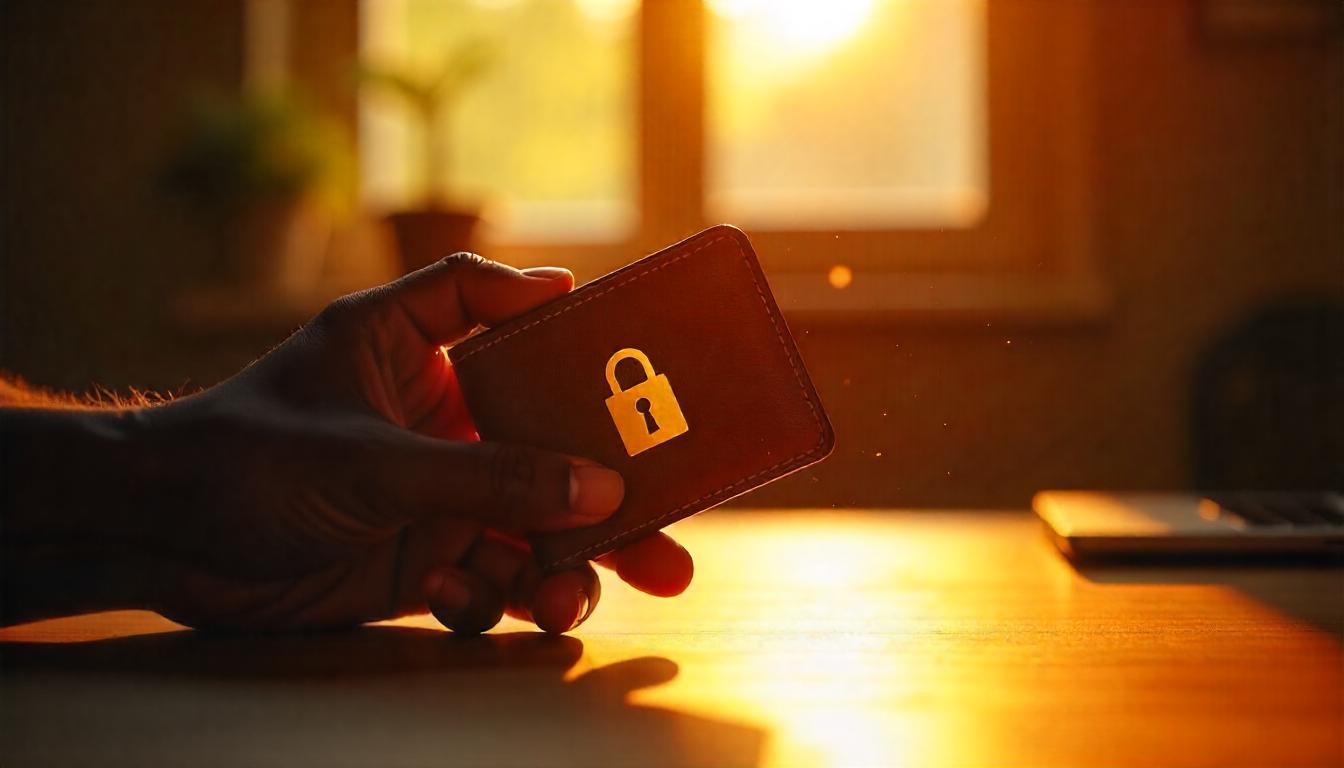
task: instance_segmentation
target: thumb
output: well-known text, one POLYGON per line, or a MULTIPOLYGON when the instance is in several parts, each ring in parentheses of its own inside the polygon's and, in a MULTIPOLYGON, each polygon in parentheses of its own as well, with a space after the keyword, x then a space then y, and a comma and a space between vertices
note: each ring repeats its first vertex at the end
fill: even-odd
POLYGON ((400 429, 397 450, 379 452, 378 469, 405 520, 447 515, 474 520, 489 528, 519 534, 588 526, 606 519, 619 508, 625 491, 621 474, 589 460, 521 445, 491 442, 461 442, 436 439, 400 429))

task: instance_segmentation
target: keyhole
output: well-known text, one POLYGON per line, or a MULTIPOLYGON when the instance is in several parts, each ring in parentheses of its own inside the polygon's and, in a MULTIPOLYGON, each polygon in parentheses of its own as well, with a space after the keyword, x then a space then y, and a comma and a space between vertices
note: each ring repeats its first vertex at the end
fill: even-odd
POLYGON ((658 425, 651 412, 651 402, 646 398, 641 397, 635 402, 635 409, 643 415, 648 433, 652 434, 658 430, 658 425))

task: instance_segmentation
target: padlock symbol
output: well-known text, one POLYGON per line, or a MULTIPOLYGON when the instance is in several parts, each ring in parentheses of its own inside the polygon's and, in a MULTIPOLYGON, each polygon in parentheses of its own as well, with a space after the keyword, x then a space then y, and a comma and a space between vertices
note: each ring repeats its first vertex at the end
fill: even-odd
POLYGON ((639 349, 625 348, 615 353, 606 364, 605 374, 612 394, 605 402, 629 456, 633 456, 688 432, 688 425, 666 375, 656 374, 647 356, 639 349), (642 367, 645 380, 623 391, 616 377, 617 364, 626 358, 638 361, 642 367))

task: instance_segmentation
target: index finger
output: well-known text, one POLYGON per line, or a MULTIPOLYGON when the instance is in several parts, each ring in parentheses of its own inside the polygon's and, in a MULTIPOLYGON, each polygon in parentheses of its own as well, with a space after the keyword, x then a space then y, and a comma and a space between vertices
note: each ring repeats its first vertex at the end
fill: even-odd
POLYGON ((689 585, 693 577, 694 567, 693 559, 688 551, 665 533, 656 532, 646 537, 597 559, 598 564, 615 571, 621 579, 640 591, 659 597, 671 597, 682 593, 689 585))
POLYGON ((522 270, 469 253, 457 253, 377 289, 380 298, 395 301, 430 344, 447 344, 469 333, 478 325, 494 325, 522 314, 566 293, 573 288, 573 276, 568 270, 554 267, 542 267, 522 270))

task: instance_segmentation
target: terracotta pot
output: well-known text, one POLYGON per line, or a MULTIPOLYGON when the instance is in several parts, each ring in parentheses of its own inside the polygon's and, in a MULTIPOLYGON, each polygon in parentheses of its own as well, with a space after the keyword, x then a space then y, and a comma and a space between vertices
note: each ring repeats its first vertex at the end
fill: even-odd
POLYGON ((232 222, 224 266, 226 279, 239 284, 299 287, 321 279, 331 229, 331 220, 312 203, 302 198, 278 198, 251 204, 241 211, 232 222))
POLYGON ((455 252, 472 250, 473 233, 479 221, 479 216, 473 212, 437 209, 393 213, 386 217, 394 232, 403 271, 408 273, 419 269, 455 252))

